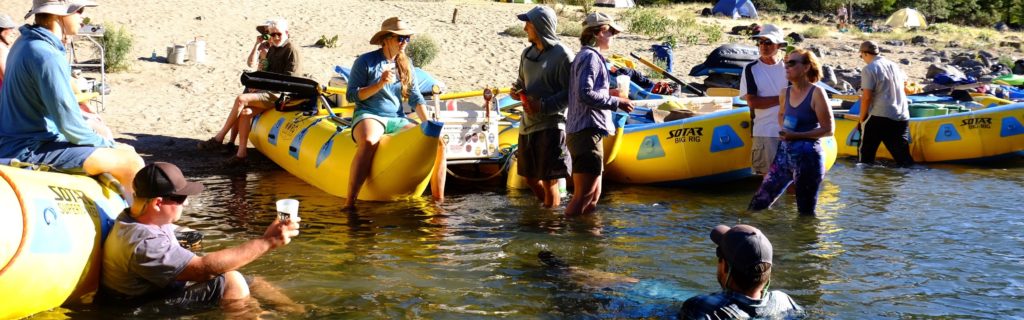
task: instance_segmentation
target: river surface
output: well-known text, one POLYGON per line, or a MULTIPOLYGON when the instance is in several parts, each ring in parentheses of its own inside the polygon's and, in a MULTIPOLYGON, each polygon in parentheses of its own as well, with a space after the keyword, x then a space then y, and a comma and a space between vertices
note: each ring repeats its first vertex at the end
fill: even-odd
MULTIPOLYGON (((714 225, 748 223, 764 231, 775 247, 771 288, 787 292, 815 318, 1003 318, 1024 316, 1024 162, 990 167, 931 165, 907 169, 859 166, 842 159, 828 174, 821 191, 817 217, 798 217, 792 195, 785 195, 772 210, 754 214, 744 211, 759 181, 745 181, 719 187, 686 189, 607 185, 596 215, 569 219, 559 212, 540 208, 528 193, 506 190, 499 184, 460 183, 452 178, 448 201, 437 206, 424 198, 388 203, 362 203, 359 213, 340 213, 341 199, 326 194, 283 171, 203 178, 208 191, 192 199, 180 224, 204 231, 206 253, 261 235, 274 216, 274 200, 289 197, 301 200, 302 235, 241 270, 244 274, 262 277, 308 308, 303 314, 285 313, 273 305, 263 304, 263 318, 455 319, 478 318, 601 318, 672 317, 687 297, 720 289, 715 279, 715 247, 706 236, 714 225), (572 275, 546 268, 536 257, 540 250, 550 250, 571 265, 596 272, 572 275), (638 283, 618 282, 618 275, 639 279, 638 283)), ((79 318, 105 318, 106 311, 72 308, 41 314, 79 318)), ((226 314, 218 310, 191 315, 197 318, 222 318, 226 314)), ((134 310, 135 317, 150 317, 147 310, 134 310)))

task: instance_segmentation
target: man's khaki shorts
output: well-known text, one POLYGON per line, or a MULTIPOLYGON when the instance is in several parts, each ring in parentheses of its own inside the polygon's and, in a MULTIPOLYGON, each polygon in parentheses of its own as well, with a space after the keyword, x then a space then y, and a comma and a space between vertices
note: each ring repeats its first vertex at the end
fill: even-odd
POLYGON ((762 175, 766 174, 768 172, 777 152, 780 141, 779 137, 758 137, 754 136, 752 140, 752 168, 755 174, 762 175))

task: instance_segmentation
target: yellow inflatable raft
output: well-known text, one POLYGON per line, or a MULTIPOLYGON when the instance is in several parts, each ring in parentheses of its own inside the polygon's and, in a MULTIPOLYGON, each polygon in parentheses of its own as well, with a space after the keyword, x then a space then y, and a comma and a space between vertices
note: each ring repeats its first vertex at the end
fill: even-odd
MULTIPOLYGON (((988 162, 1014 158, 1024 155, 1024 103, 1017 103, 972 111, 936 116, 911 119, 909 124, 910 138, 910 152, 916 162, 988 162)), ((836 136, 844 141, 839 147, 839 155, 856 157, 860 138, 859 130, 856 130, 856 121, 844 119, 836 119, 836 136)), ((877 158, 892 159, 890 154, 882 144, 877 153, 877 158)))
MULTIPOLYGON (((751 124, 748 108, 737 108, 714 112, 689 118, 659 123, 627 124, 621 139, 621 147, 615 160, 606 165, 606 177, 612 181, 623 183, 680 186, 728 182, 753 176, 751 168, 751 124)), ((836 143, 833 137, 823 138, 823 146, 827 154, 826 167, 831 168, 836 158, 836 143)))
MULTIPOLYGON (((326 114, 308 114, 301 112, 284 112, 270 110, 260 115, 254 122, 250 139, 257 150, 294 175, 330 194, 343 197, 347 194, 350 169, 356 148, 350 128, 326 114)), ((386 201, 422 194, 429 182, 437 149, 438 139, 443 123, 428 121, 419 126, 382 137, 372 164, 371 173, 358 196, 360 200, 386 201)))
POLYGON ((91 302, 91 295, 98 287, 101 252, 101 242, 119 213, 125 208, 125 203, 114 186, 103 184, 90 177, 37 171, 0 165, 0 207, 3 212, 0 216, 0 306, 0 319, 16 319, 54 308, 66 303, 70 304, 91 302))

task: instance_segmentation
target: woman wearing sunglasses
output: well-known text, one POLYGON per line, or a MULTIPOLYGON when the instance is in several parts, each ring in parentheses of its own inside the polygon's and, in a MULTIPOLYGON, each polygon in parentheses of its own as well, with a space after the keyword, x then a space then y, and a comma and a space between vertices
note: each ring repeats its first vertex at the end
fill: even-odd
MULTIPOLYGON (((382 46, 377 50, 360 55, 353 64, 345 97, 356 104, 352 120, 352 136, 357 145, 356 153, 352 163, 345 210, 353 209, 360 190, 371 171, 371 166, 381 136, 416 126, 404 115, 402 101, 414 108, 420 120, 428 120, 424 107, 425 100, 420 92, 416 89, 412 63, 405 50, 414 34, 408 23, 396 17, 390 17, 383 22, 380 30, 371 38, 370 44, 382 46)), ((431 181, 431 192, 434 199, 439 201, 443 199, 445 175, 444 147, 439 143, 435 166, 431 181)))
POLYGON ((780 104, 779 121, 781 128, 779 134, 782 141, 772 164, 760 187, 749 204, 749 209, 756 211, 770 207, 791 183, 795 182, 798 212, 802 215, 814 215, 818 196, 818 191, 825 174, 825 155, 819 139, 833 135, 833 113, 831 107, 827 104, 824 90, 813 83, 820 81, 822 74, 820 63, 814 54, 804 49, 798 49, 789 54, 785 60, 786 76, 792 85, 780 91, 780 104))

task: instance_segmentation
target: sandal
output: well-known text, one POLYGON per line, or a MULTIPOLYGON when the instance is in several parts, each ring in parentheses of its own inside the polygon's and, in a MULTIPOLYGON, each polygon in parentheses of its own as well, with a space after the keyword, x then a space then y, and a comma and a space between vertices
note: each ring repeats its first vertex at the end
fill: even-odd
POLYGON ((216 150, 222 147, 223 144, 219 141, 216 141, 214 137, 209 139, 210 140, 200 141, 197 145, 198 150, 203 151, 211 151, 216 150))
POLYGON ((238 167, 244 167, 248 165, 248 163, 247 158, 242 158, 235 156, 233 156, 223 161, 222 165, 225 167, 229 168, 238 167))

